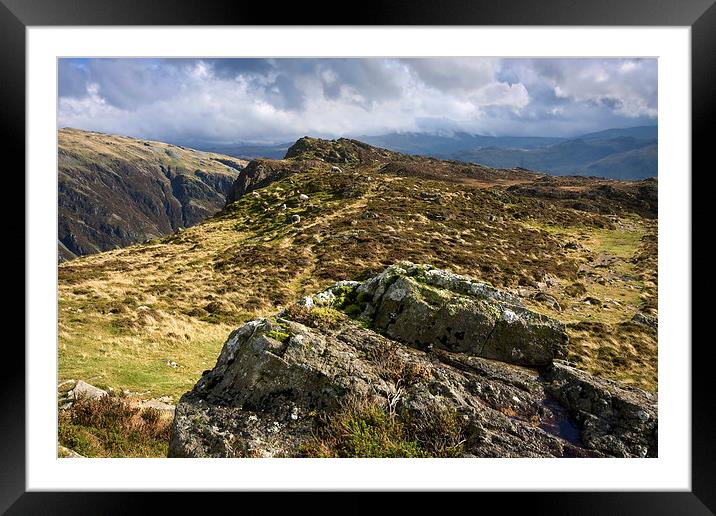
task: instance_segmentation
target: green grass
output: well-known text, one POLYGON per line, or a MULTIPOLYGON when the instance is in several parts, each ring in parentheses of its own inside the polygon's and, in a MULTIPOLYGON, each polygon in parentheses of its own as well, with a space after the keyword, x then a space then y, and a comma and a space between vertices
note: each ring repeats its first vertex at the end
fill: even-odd
POLYGON ((83 379, 103 388, 127 389, 133 392, 145 393, 152 397, 169 395, 176 400, 184 393, 191 389, 204 370, 212 368, 227 334, 222 332, 212 340, 195 340, 159 338, 154 339, 149 346, 141 338, 126 330, 119 331, 111 324, 96 323, 84 332, 81 327, 69 332, 61 339, 58 355, 58 379, 83 379), (177 362, 178 366, 174 368, 166 364, 167 359, 177 362))
POLYGON ((626 260, 633 257, 640 246, 642 237, 646 234, 645 229, 639 226, 635 226, 628 229, 607 229, 587 226, 583 225, 567 226, 532 221, 525 223, 525 227, 538 229, 561 239, 570 238, 576 240, 595 252, 606 253, 626 260))
POLYGON ((384 405, 364 399, 352 398, 344 401, 336 412, 323 415, 317 431, 311 440, 301 448, 302 455, 313 457, 329 457, 358 458, 362 457, 385 458, 457 457, 462 454, 465 430, 459 416, 449 409, 430 407, 418 415, 399 415, 386 410, 384 405))
POLYGON ((590 232, 590 240, 594 250, 618 257, 627 260, 633 258, 641 243, 641 239, 646 234, 642 228, 631 230, 617 230, 595 229, 590 232))

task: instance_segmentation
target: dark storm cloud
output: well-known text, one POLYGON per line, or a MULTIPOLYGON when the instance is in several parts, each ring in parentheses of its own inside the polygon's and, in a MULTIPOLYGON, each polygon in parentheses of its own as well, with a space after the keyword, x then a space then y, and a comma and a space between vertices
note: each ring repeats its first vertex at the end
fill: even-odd
POLYGON ((443 91, 470 91, 492 83, 496 80, 496 75, 499 65, 499 60, 495 59, 456 58, 452 59, 436 58, 421 58, 419 59, 407 59, 401 60, 411 68, 419 79, 427 85, 443 91))
POLYGON ((272 98, 274 105, 294 109, 302 109, 305 105, 308 83, 315 82, 326 99, 335 100, 340 99, 348 93, 354 94, 348 101, 367 106, 371 104, 400 96, 402 90, 394 75, 385 60, 325 58, 323 59, 215 59, 202 61, 212 68, 217 77, 228 79, 242 78, 251 82, 257 93, 265 93, 272 98))
POLYGON ((62 59, 59 64, 59 124, 103 131, 169 140, 254 141, 282 141, 306 134, 326 136, 373 134, 395 131, 463 131, 487 134, 535 134, 572 135, 606 128, 655 123, 657 108, 657 65, 654 59, 498 59, 474 58, 370 59, 197 59, 62 59))

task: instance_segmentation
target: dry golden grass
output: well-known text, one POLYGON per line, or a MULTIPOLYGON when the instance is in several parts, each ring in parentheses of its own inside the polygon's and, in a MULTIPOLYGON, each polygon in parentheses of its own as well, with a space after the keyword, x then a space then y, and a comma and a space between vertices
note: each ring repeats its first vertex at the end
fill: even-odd
POLYGON ((658 228, 656 221, 633 216, 619 218, 615 229, 576 228, 549 226, 540 228, 567 242, 577 242, 580 246, 567 252, 580 262, 577 282, 560 281, 557 285, 543 289, 559 301, 564 310, 557 316, 569 325, 570 345, 569 360, 588 372, 649 390, 657 390, 657 332, 631 322, 631 316, 639 310, 656 316, 657 298, 657 268, 656 241, 658 228))
MULTIPOLYGON (((160 161, 177 170, 176 164, 180 163, 182 169, 192 174, 194 170, 202 170, 217 174, 222 174, 232 177, 237 173, 219 160, 226 160, 228 156, 207 152, 199 151, 157 141, 142 140, 124 136, 67 128, 58 130, 58 138, 60 149, 68 156, 85 164, 110 161, 119 162, 132 162, 136 163, 160 161)), ((248 161, 237 158, 230 159, 238 165, 245 165, 248 161)))
POLYGON ((347 168, 342 175, 313 170, 291 175, 259 191, 259 197, 247 195, 205 223, 152 242, 72 260, 59 266, 59 378, 95 378, 94 384, 177 398, 192 387, 203 370, 212 368, 221 346, 231 329, 252 317, 271 314, 302 296, 317 291, 338 280, 365 278, 400 260, 427 263, 484 280, 502 288, 543 290, 556 297, 563 309, 559 312, 526 298, 533 307, 571 324, 587 321, 603 324, 606 329, 571 327, 574 360, 587 370, 650 388, 656 388, 656 338, 640 326, 622 327, 640 306, 655 306, 656 271, 655 222, 636 216, 606 216, 583 212, 481 186, 379 173, 377 167, 347 168), (597 351, 609 331, 615 340, 604 340, 628 365, 614 367, 614 357, 597 351), (585 284, 586 293, 570 295, 567 288, 577 282, 585 284), (601 306, 583 304, 585 295, 601 299, 601 306), (287 221, 292 213, 302 216, 299 225, 287 221), (580 243, 574 250, 562 247, 570 239, 580 243), (310 196, 305 203, 298 199, 298 190, 310 196), (555 278, 553 284, 539 285, 545 277, 555 278), (176 361, 178 368, 168 367, 164 359, 176 361), (284 213, 278 209, 283 202, 289 207, 284 213))

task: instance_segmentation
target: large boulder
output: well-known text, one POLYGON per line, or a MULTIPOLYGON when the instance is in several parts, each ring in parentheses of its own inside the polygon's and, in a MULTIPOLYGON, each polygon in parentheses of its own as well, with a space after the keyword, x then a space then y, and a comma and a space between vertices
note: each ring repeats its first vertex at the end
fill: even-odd
POLYGON ((82 400, 96 400, 108 395, 106 391, 87 383, 82 380, 78 380, 73 388, 68 393, 68 398, 73 401, 82 400))
MULTIPOLYGON (((414 271, 405 263, 364 283, 341 282, 321 293, 307 297, 273 317, 253 319, 230 334, 213 369, 206 372, 191 391, 183 395, 176 408, 169 448, 169 457, 428 456, 455 457, 551 457, 656 456, 656 396, 597 379, 556 361, 536 369, 479 356, 474 346, 462 344, 489 324, 482 324, 479 310, 511 309, 524 321, 553 326, 536 315, 526 315, 511 294, 427 267, 414 271), (424 312, 425 319, 466 332, 465 339, 437 341, 431 349, 423 349, 406 333, 393 331, 395 323, 373 327, 371 321, 382 324, 384 310, 393 310, 391 303, 416 297, 427 284, 449 306, 469 306, 465 310, 437 308, 424 312), (468 323, 467 313, 478 322, 468 323)), ((526 323, 500 330, 503 341, 513 337, 523 351, 521 356, 537 356, 536 345, 560 340, 544 330, 531 330, 526 323)))
POLYGON ((364 315, 373 321, 374 325, 390 337, 418 347, 436 347, 521 365, 538 366, 546 365, 565 355, 568 339, 563 323, 525 308, 515 297, 486 284, 424 265, 418 266, 408 262, 403 262, 388 269, 360 286, 357 291, 362 300, 367 300, 364 315))
MULTIPOLYGON (((169 449, 170 457, 291 457, 304 455, 324 423, 348 404, 373 403, 407 425, 434 420, 450 423, 451 433, 442 437, 440 428, 432 428, 436 434, 422 437, 427 441, 443 439, 455 446, 458 456, 519 457, 602 456, 597 452, 584 449, 568 436, 561 436, 557 422, 567 418, 566 414, 550 408, 538 374, 512 365, 442 351, 431 354, 398 344, 351 321, 345 321, 330 329, 313 328, 287 319, 254 319, 234 332, 224 346, 215 368, 201 378, 193 390, 182 397, 177 407, 169 449)), ((443 452, 452 457, 451 449, 438 449, 429 442, 424 445, 425 454, 443 452)))

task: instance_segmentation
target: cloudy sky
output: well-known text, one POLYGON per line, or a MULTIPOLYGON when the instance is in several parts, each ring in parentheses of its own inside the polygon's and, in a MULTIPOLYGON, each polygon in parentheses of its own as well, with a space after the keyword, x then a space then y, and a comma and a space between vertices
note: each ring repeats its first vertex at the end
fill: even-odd
POLYGON ((427 132, 443 134, 458 131, 489 135, 571 136, 609 128, 657 124, 657 59, 495 59, 489 58, 349 59, 102 59, 61 59, 59 63, 58 125, 174 142, 207 142, 216 143, 249 142, 272 143, 289 141, 304 135, 327 137, 375 135, 393 132, 427 132))

